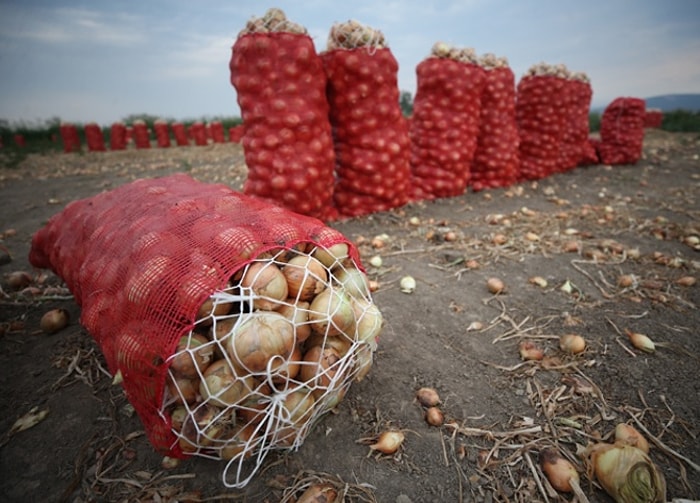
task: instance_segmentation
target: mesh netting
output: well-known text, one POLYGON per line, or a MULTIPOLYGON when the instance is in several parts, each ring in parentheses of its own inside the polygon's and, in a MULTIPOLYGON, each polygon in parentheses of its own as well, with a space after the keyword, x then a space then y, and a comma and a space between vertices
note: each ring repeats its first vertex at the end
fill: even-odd
POLYGON ((616 165, 636 163, 641 157, 644 137, 645 101, 639 98, 621 97, 612 101, 606 108, 601 116, 600 137, 601 141, 598 148, 601 161, 606 164, 616 165))
POLYGON ((573 74, 566 82, 565 87, 568 101, 563 125, 564 129, 560 148, 559 171, 565 171, 570 170, 578 166, 583 160, 588 158, 587 148, 590 128, 589 119, 592 90, 589 79, 585 74, 579 72, 573 74))
POLYGON ((235 192, 225 186, 200 183, 183 174, 164 178, 140 180, 67 206, 33 237, 30 261, 35 267, 50 268, 63 278, 82 310, 81 321, 100 346, 110 371, 121 378, 126 395, 140 417, 152 444, 162 453, 178 457, 196 455, 229 460, 223 476, 226 486, 241 487, 249 481, 271 449, 296 449, 320 417, 338 404, 353 380, 360 380, 369 370, 381 324, 381 314, 373 303, 356 248, 335 230, 316 220, 235 192))

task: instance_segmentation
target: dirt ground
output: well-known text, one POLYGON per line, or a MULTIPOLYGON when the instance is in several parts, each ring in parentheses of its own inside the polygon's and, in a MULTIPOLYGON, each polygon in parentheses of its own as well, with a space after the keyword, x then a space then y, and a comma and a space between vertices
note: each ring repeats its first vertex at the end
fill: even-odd
POLYGON ((644 159, 634 166, 592 166, 511 187, 411 205, 389 212, 331 224, 357 243, 371 278, 380 285, 373 295, 386 320, 370 376, 353 386, 335 411, 323 418, 298 451, 270 453, 256 477, 243 489, 228 489, 223 482, 225 463, 196 457, 164 470, 161 456, 152 449, 119 386, 113 386, 98 348, 78 322, 80 311, 56 276, 31 268, 27 258, 32 234, 68 203, 140 178, 185 172, 200 180, 239 187, 246 174, 241 149, 233 144, 137 151, 31 156, 15 169, 0 168, 0 276, 0 409, 0 500, 5 501, 251 501, 291 501, 313 482, 325 481, 335 485, 348 501, 409 502, 572 501, 573 495, 554 492, 548 485, 539 466, 539 452, 553 446, 577 465, 583 490, 590 501, 612 501, 586 471, 576 450, 597 439, 609 440, 617 423, 631 423, 651 441, 650 455, 666 478, 669 498, 700 499, 700 386, 697 381, 700 358, 700 285, 690 285, 700 274, 700 135, 647 132, 644 159), (437 389, 446 421, 442 427, 429 426, 414 395, 420 386, 437 389), (377 455, 367 445, 380 431, 400 428, 406 439, 396 455, 377 455), (57 306, 69 310, 72 322, 55 335, 44 335, 37 326, 42 313, 57 306), (584 352, 573 357, 559 350, 559 336, 570 333, 582 335, 588 344, 584 352), (655 354, 642 353, 631 346, 625 331, 644 333, 658 343, 655 354), (28 290, 14 290, 7 285, 7 272, 28 270, 35 279, 28 290), (543 361, 523 361, 518 353, 520 341, 531 341, 546 351, 543 361), (14 421, 30 412, 42 419, 25 431, 13 431, 14 421), (401 293, 398 282, 405 274, 415 277, 418 286, 412 294, 401 293), (485 286, 489 277, 502 278, 507 290, 495 296, 485 286), (384 259, 379 269, 367 265, 374 254, 384 259), (382 235, 384 247, 373 247, 373 237, 382 235))

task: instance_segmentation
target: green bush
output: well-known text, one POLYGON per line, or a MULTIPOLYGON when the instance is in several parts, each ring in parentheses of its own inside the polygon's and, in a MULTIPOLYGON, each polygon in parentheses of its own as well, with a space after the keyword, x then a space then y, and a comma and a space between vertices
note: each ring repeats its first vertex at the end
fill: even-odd
POLYGON ((670 132, 700 132, 700 112, 693 112, 685 110, 674 110, 676 111, 664 112, 661 129, 670 132))

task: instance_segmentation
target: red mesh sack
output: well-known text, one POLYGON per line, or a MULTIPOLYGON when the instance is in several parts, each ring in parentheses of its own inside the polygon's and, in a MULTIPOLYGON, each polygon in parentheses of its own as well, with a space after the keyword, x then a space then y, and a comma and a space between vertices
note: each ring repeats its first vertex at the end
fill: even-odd
POLYGON ((249 172, 243 188, 245 193, 259 197, 302 214, 325 218, 331 214, 335 159, 326 96, 326 79, 321 62, 311 39, 304 28, 287 20, 280 9, 271 9, 261 18, 253 18, 239 35, 233 47, 229 66, 231 83, 236 90, 242 117, 246 125, 241 142, 249 172))
POLYGON ((181 146, 188 146, 190 144, 186 129, 183 123, 179 122, 173 122, 172 127, 173 135, 175 139, 176 145, 181 146))
POLYGON ((663 118, 663 111, 660 109, 646 109, 645 116, 645 128, 659 128, 662 126, 663 118))
POLYGON ((111 125, 110 131, 110 150, 122 150, 126 149, 127 137, 127 130, 125 125, 121 122, 116 122, 111 125))
POLYGON ((184 174, 157 179, 143 179, 68 205, 33 236, 29 260, 35 267, 50 268, 63 278, 82 310, 80 320, 101 348, 111 374, 118 376, 154 447, 164 454, 179 457, 195 455, 228 460, 223 483, 232 487, 246 485, 271 449, 297 449, 318 419, 338 404, 351 384, 367 375, 381 324, 381 315, 372 300, 356 248, 337 231, 314 219, 233 191, 226 186, 200 183, 184 174), (243 476, 247 458, 254 464, 251 475, 243 476), (226 473, 235 467, 235 481, 230 483, 226 473))
POLYGON ((202 122, 196 121, 190 125, 189 130, 189 136, 194 142, 195 146, 205 146, 208 144, 205 126, 202 122))
POLYGON ((14 135, 13 136, 13 140, 16 146, 20 148, 24 148, 26 145, 26 140, 23 134, 16 134, 14 135))
POLYGON ((134 143, 137 149, 147 149, 151 147, 150 138, 150 133, 147 124, 142 120, 135 120, 132 126, 134 143))
POLYGON ((600 163, 600 159, 598 153, 598 147, 600 143, 599 139, 591 138, 587 138, 584 144, 581 157, 579 160, 579 165, 582 166, 595 165, 600 163))
POLYGON ((244 124, 238 124, 240 125, 229 127, 229 141, 232 143, 240 143, 244 133, 244 124))
POLYGON ((644 100, 630 97, 621 97, 615 99, 606 107, 601 118, 600 134, 601 142, 598 148, 601 162, 612 165, 629 164, 635 164, 641 157, 644 137, 645 105, 644 100))
POLYGON ((498 58, 491 54, 485 54, 479 62, 485 70, 485 82, 481 97, 481 112, 477 146, 471 166, 471 186, 474 191, 490 188, 507 187, 517 182, 519 178, 519 137, 515 111, 515 77, 505 58, 498 58))
POLYGON ((85 125, 84 130, 87 145, 89 151, 94 152, 100 152, 106 150, 103 134, 101 127, 96 123, 92 122, 85 125))
POLYGON ((154 122, 154 131, 156 138, 156 143, 159 148, 166 148, 170 147, 171 143, 168 124, 165 120, 159 119, 154 122))
POLYGON ((336 170, 337 180, 334 191, 335 206, 342 216, 352 217, 390 209, 408 203, 410 184, 410 143, 407 125, 399 105, 398 64, 380 32, 355 22, 336 23, 331 29, 327 49, 321 55, 328 82, 328 100, 336 154, 336 170))
POLYGON ((481 108, 481 96, 484 84, 484 71, 476 62, 473 50, 452 48, 445 43, 435 43, 430 56, 419 63, 416 69, 417 85, 410 130, 411 149, 410 166, 412 177, 411 198, 416 199, 428 199, 458 196, 465 192, 470 180, 471 165, 477 146, 481 108))
POLYGON ((60 135, 62 140, 65 153, 76 152, 81 150, 81 144, 77 128, 75 125, 68 123, 61 123, 59 130, 60 135))
POLYGON ((568 73, 562 65, 553 66, 541 63, 530 68, 527 73, 519 82, 517 88, 516 114, 520 139, 520 178, 524 180, 534 180, 546 177, 560 170, 560 149, 563 137, 565 116, 568 101, 566 83, 568 73))
POLYGON ((567 171, 579 165, 584 158, 590 159, 590 151, 586 152, 590 127, 589 120, 592 91, 590 81, 585 73, 577 72, 572 74, 565 84, 567 103, 565 109, 562 142, 560 149, 559 171, 567 171))
POLYGON ((210 125, 211 131, 212 141, 215 143, 225 143, 225 137, 223 124, 219 121, 212 121, 210 125))

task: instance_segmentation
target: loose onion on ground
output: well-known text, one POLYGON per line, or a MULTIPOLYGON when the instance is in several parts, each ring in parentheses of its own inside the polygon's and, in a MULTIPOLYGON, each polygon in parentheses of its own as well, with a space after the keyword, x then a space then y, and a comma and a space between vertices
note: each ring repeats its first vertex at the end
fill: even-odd
POLYGON ((58 308, 48 311, 43 315, 40 321, 40 328, 44 333, 53 334, 67 327, 69 323, 69 314, 67 310, 58 308))

